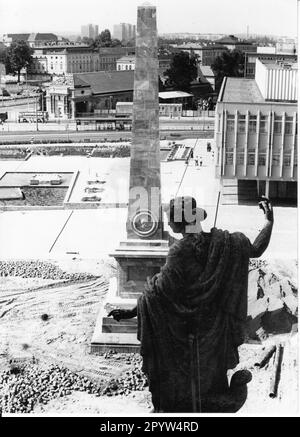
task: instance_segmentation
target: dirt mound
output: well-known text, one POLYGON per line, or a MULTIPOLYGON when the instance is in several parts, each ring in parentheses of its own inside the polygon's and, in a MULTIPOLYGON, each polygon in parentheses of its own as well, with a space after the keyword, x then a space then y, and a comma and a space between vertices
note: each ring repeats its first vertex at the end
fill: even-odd
POLYGON ((296 329, 298 318, 298 299, 297 276, 297 260, 278 261, 266 261, 250 264, 248 287, 248 334, 249 338, 258 340, 267 338, 271 334, 278 334, 287 333, 296 329))

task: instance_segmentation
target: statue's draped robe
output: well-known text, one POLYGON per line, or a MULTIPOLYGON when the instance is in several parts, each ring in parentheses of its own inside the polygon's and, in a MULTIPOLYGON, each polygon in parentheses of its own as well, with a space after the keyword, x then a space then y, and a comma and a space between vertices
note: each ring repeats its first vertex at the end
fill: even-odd
POLYGON ((165 264, 158 275, 149 281, 142 296, 138 299, 138 338, 141 342, 141 354, 143 358, 143 370, 147 376, 154 406, 157 411, 172 412, 193 412, 191 364, 197 365, 196 397, 201 396, 202 402, 213 393, 222 392, 228 388, 226 374, 227 370, 235 367, 238 362, 238 346, 243 342, 244 326, 247 315, 248 264, 250 256, 254 256, 253 247, 247 237, 241 233, 231 233, 213 228, 210 233, 189 234, 174 243, 171 247, 165 264), (194 338, 194 352, 191 354, 191 338, 194 338))

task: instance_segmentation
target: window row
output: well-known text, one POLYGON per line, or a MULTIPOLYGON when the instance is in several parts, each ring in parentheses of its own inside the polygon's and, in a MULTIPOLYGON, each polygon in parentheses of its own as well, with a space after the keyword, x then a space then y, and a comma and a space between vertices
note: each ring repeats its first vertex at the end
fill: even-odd
MULTIPOLYGON (((125 70, 134 70, 134 65, 132 64, 133 65, 129 64, 130 65, 126 64, 125 66, 125 70)), ((124 70, 124 68, 120 65, 118 65, 118 70, 124 70)))
MULTIPOLYGON (((225 154, 225 165, 234 165, 234 155, 232 151, 227 151, 225 154)), ((291 153, 285 153, 283 156, 283 167, 291 167, 292 160, 291 153)), ((247 156, 247 166, 255 166, 255 152, 248 151, 247 156)), ((258 166, 266 166, 267 160, 267 153, 258 153, 258 166)), ((280 153, 273 153, 272 158, 272 166, 281 166, 281 158, 280 153)), ((236 159, 236 165, 245 165, 245 154, 242 152, 237 152, 236 159)), ((294 160, 294 165, 297 166, 297 161, 296 156, 294 160)))
MULTIPOLYGON (((258 124, 258 120, 256 115, 250 115, 249 118, 248 129, 250 134, 257 133, 258 124)), ((283 116, 274 116, 274 134, 282 134, 283 130, 283 116)), ((286 135, 293 135, 293 116, 286 116, 285 119, 284 131, 286 135)), ((237 124, 237 129, 238 133, 246 133, 246 115, 238 115, 237 124)), ((267 133, 268 129, 268 116, 264 115, 261 115, 259 121, 259 129, 260 133, 267 133)), ((235 128, 235 115, 231 114, 227 114, 227 119, 226 126, 227 132, 234 132, 235 128)), ((220 120, 218 120, 218 131, 220 131, 220 120)), ((297 132, 297 123, 296 125, 296 134, 297 132)))

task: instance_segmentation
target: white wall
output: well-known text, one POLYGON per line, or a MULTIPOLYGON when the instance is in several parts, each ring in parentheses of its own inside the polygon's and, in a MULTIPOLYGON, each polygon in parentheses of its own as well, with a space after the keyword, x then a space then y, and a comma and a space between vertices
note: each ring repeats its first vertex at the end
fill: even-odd
POLYGON ((298 89, 297 84, 298 70, 295 68, 287 68, 283 66, 280 68, 276 67, 272 68, 271 66, 267 67, 261 61, 257 59, 256 62, 256 68, 255 79, 264 99, 271 100, 284 100, 297 101, 297 93, 298 89))

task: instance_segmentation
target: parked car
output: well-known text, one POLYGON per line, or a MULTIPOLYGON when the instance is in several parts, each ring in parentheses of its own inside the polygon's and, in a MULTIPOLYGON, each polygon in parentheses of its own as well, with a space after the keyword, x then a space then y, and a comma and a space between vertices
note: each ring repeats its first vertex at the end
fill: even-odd
POLYGON ((81 198, 83 199, 80 199, 84 202, 99 202, 101 201, 101 197, 96 195, 87 195, 81 198))
POLYGON ((98 193, 96 192, 100 193, 104 191, 104 188, 92 187, 88 187, 83 190, 87 193, 98 193))
POLYGON ((103 184, 107 182, 102 180, 96 179, 94 180, 89 180, 87 181, 88 185, 97 184, 103 184))

